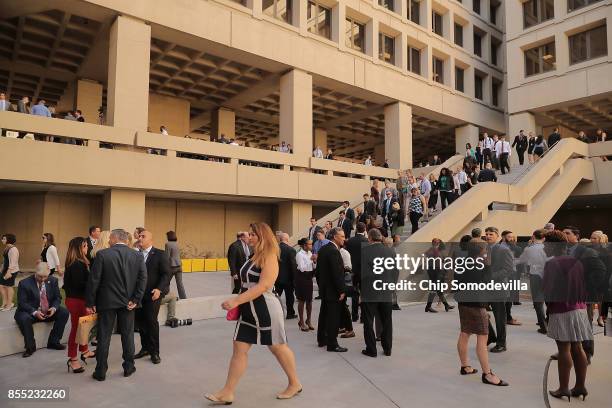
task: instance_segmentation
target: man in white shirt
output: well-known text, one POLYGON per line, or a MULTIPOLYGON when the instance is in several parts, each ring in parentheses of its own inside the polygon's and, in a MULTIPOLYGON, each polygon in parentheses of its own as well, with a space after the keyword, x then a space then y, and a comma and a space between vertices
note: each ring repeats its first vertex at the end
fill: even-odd
POLYGON ((470 187, 469 180, 464 168, 461 168, 457 176, 460 189, 462 196, 470 187))
POLYGON ((485 164, 488 162, 492 162, 492 150, 494 142, 492 138, 490 137, 489 137, 488 133, 484 133, 483 138, 483 159, 485 164))
POLYGON ((548 258, 544 250, 544 235, 545 231, 541 230, 537 230, 533 232, 529 247, 525 248, 518 260, 516 264, 523 264, 529 266, 530 284, 530 289, 533 301, 533 305, 537 315, 538 325, 540 326, 539 333, 543 334, 547 333, 544 308, 543 283, 543 271, 548 258))
POLYGON ((365 166, 370 166, 374 165, 372 163, 371 156, 368 155, 364 163, 365 166))
POLYGON ((10 104, 6 99, 5 94, 4 92, 0 92, 0 111, 8 111, 10 106, 10 104))
POLYGON ((282 141, 280 146, 279 149, 280 152, 287 153, 289 152, 289 150, 287 146, 285 141, 282 141))
POLYGON ((315 150, 313 152, 313 157, 318 158, 323 158, 323 153, 320 147, 318 145, 315 150))
POLYGON ((506 174, 506 168, 509 173, 510 171, 510 167, 508 161, 511 153, 511 149, 510 142, 506 141, 505 136, 501 136, 500 140, 496 143, 496 155, 498 159, 499 166, 502 174, 506 174))

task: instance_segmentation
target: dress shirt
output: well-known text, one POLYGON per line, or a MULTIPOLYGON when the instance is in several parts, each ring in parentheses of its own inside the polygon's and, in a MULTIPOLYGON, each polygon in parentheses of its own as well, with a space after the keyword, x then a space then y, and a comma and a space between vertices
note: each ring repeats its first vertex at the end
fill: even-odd
POLYGON ((372 161, 370 159, 366 159, 364 165, 368 166, 372 166, 372 161))
POLYGON ((302 249, 297 253, 296 257, 297 269, 301 272, 309 272, 313 271, 314 267, 313 263, 311 259, 312 255, 312 251, 305 251, 302 249))
POLYGON ((140 250, 143 255, 145 262, 146 262, 151 249, 152 249, 152 246, 149 246, 148 248, 140 250))
POLYGON ((493 147, 493 143, 494 143, 492 138, 490 137, 486 137, 484 140, 484 148, 487 149, 487 148, 490 149, 493 147))
POLYGON ((468 182, 468 178, 466 172, 462 170, 458 174, 458 182, 461 186, 461 184, 465 184, 468 182))
POLYGON ((59 267, 60 265, 60 261, 58 256, 57 249, 54 245, 50 245, 47 249, 47 262, 49 269, 54 269, 59 267))
POLYGON ((4 100, 0 100, 0 111, 8 111, 9 109, 10 103, 8 101, 4 100))
POLYGON ((324 158, 323 153, 321 149, 315 149, 313 153, 313 156, 317 158, 324 158))
POLYGON ((530 275, 536 275, 542 278, 543 276, 544 267, 548 259, 544 250, 544 244, 542 243, 536 242, 531 244, 526 248, 524 250, 517 262, 517 264, 524 264, 529 266, 529 271, 530 275))
POLYGON ((50 117, 52 116, 49 110, 46 106, 41 104, 38 104, 33 106, 31 110, 31 114, 34 115, 46 117, 50 117))
POLYGON ((425 195, 429 195, 431 191, 431 182, 427 179, 423 179, 421 182, 421 194, 425 195))
POLYGON ((343 261, 344 268, 347 269, 352 270, 352 266, 350 254, 346 249, 340 247, 339 251, 343 261))
POLYGON ((313 246, 313 253, 316 254, 317 254, 320 249, 321 248, 326 245, 330 242, 332 242, 325 238, 324 239, 316 241, 313 246))
POLYGON ((250 255, 250 250, 248 246, 245 242, 241 240, 241 241, 246 258, 248 258, 250 255))

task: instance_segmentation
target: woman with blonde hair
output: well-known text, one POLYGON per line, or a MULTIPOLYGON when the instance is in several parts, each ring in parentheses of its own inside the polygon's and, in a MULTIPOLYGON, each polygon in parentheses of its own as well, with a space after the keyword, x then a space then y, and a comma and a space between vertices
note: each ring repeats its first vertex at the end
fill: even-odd
POLYGON ((233 341, 233 353, 230 363, 226 382, 223 388, 214 394, 205 394, 205 398, 218 404, 229 404, 233 403, 235 388, 247 368, 248 354, 252 344, 266 345, 275 356, 288 378, 288 386, 284 391, 277 395, 277 399, 290 399, 302 391, 302 386, 297 376, 294 355, 288 345, 284 325, 284 317, 281 302, 273 291, 279 269, 278 264, 280 250, 270 226, 264 223, 253 223, 249 235, 249 243, 253 248, 253 254, 242 267, 239 274, 241 283, 241 293, 223 302, 222 308, 229 311, 235 308, 240 310, 233 341))
POLYGON ((99 239, 96 242, 91 252, 92 264, 96 256, 97 252, 98 252, 103 249, 106 249, 110 247, 110 241, 109 243, 110 235, 110 231, 106 230, 102 231, 101 231, 99 239))
POLYGON ((598 305, 599 315, 597 321, 598 326, 604 327, 610 307, 612 306, 612 291, 609 284, 612 271, 612 252, 608 244, 608 236, 600 230, 597 230, 592 232, 590 239, 592 246, 597 252, 600 258, 608 271, 603 284, 599 291, 599 296, 602 301, 598 305))

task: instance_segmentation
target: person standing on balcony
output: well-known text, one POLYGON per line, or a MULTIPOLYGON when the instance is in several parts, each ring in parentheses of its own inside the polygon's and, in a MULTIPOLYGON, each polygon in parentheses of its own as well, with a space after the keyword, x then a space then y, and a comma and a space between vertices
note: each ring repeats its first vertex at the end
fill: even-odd
POLYGON ((325 159, 332 160, 334 159, 333 153, 332 149, 328 149, 327 153, 325 157, 325 159))
POLYGON ((169 231, 166 233, 167 239, 165 246, 165 251, 169 258, 170 262, 171 278, 174 276, 180 300, 181 299, 187 299, 182 277, 183 276, 181 259, 180 254, 180 250, 177 241, 177 236, 175 231, 169 231))
POLYGON ((437 154, 434 154, 431 162, 431 166, 441 165, 441 160, 437 154))
POLYGON ((528 141, 527 137, 524 133, 524 130, 521 129, 518 135, 515 137, 511 147, 515 147, 517 152, 518 159, 521 166, 524 164, 524 154, 528 147, 528 141))
POLYGON ((536 139, 533 134, 533 132, 529 132, 528 143, 528 149, 527 151, 529 164, 533 164, 535 162, 533 153, 535 148, 536 140, 536 139))
POLYGON ((501 136, 500 140, 498 142, 496 147, 496 151, 498 158, 499 166, 502 174, 505 174, 507 169, 508 174, 510 172, 509 159, 511 153, 511 149, 510 142, 506 141, 505 136, 501 136))
POLYGON ((167 127, 165 125, 161 125, 163 126, 160 126, 160 134, 165 135, 163 136, 168 136, 169 134, 167 127))
POLYGON ((372 160, 370 155, 368 155, 364 162, 364 165, 367 166, 371 166, 373 165, 372 160))
POLYGON ((552 148, 555 144, 561 140, 561 135, 558 127, 555 127, 553 131, 554 132, 550 134, 548 138, 548 144, 549 148, 552 148))
POLYGON ((279 297, 285 292, 286 308, 286 319, 295 319, 297 316, 294 307, 294 277, 297 272, 296 251, 288 244, 289 240, 289 234, 282 232, 279 235, 280 244, 279 242, 280 254, 278 275, 274 285, 276 293, 279 297))
POLYGON ((47 117, 52 117, 51 113, 45 104, 47 102, 43 99, 40 99, 36 105, 32 107, 31 115, 32 114, 33 115, 47 117))
POLYGON ((251 253, 248 243, 249 238, 247 232, 238 232, 235 241, 229 246, 227 254, 228 261, 233 284, 232 294, 238 294, 240 291, 240 278, 239 276, 240 268, 245 264, 251 253))
POLYGON ((81 122, 85 122, 85 118, 83 117, 82 112, 81 110, 77 110, 76 109, 75 114, 76 121, 81 122))
POLYGON ((323 152, 322 150, 318 145, 315 150, 313 152, 313 157, 318 158, 323 158, 323 152))
POLYGON ((17 106, 17 111, 20 113, 28 114, 30 113, 29 102, 30 102, 28 96, 24 96, 18 101, 17 106))
POLYGON ((6 97, 4 92, 0 92, 0 111, 8 111, 10 107, 10 105, 9 101, 6 100, 6 97))
MULTIPOLYGON (((491 163, 487 163, 484 169, 479 173, 478 178, 478 182, 497 182, 497 177, 494 170, 493 171, 491 163)), ((492 202, 488 205, 488 209, 491 210, 493 209, 493 204, 492 202)))

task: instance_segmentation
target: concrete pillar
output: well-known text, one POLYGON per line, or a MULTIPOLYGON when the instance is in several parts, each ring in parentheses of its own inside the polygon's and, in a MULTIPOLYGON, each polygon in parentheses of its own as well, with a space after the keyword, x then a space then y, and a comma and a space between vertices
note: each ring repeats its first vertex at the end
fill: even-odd
POLYGON ((375 145, 374 150, 374 154, 372 158, 373 161, 375 162, 376 166, 381 166, 384 164, 386 156, 385 155, 385 144, 383 143, 384 144, 375 145))
POLYGON ((309 73, 295 69, 280 77, 280 95, 279 142, 285 141, 287 143, 291 144, 295 155, 306 158, 310 157, 313 149, 312 142, 312 78, 309 73))
MULTIPOLYGON (((515 114, 509 116, 508 121, 508 133, 506 139, 511 143, 512 143, 514 136, 518 135, 520 130, 524 130, 524 132, 527 136, 532 131, 536 137, 537 135, 537 131, 536 126, 535 117, 532 113, 528 112, 523 112, 515 114)), ((518 164, 518 159, 516 155, 516 151, 514 149, 510 158, 510 165, 513 166, 518 164)))
POLYGON ((216 138, 220 138, 222 134, 227 139, 235 138, 235 112, 231 110, 224 108, 220 108, 212 112, 211 119, 211 137, 216 138))
POLYGON ((246 3, 246 7, 251 8, 253 17, 258 19, 262 19, 262 0, 247 0, 246 3))
POLYGON ((479 134, 479 128, 471 124, 468 124, 463 126, 455 128, 455 152, 459 154, 465 154, 465 147, 466 143, 470 143, 474 150, 478 144, 479 134))
MULTIPOLYGON (((278 219, 276 224, 281 231, 285 232, 291 236, 302 233, 306 233, 310 225, 310 219, 312 215, 312 204, 307 202, 289 201, 278 203, 278 219)), ((300 238, 299 236, 296 240, 300 238)))
POLYGON ((385 129, 385 154, 391 168, 402 169, 412 168, 412 110, 411 106, 402 102, 398 102, 384 107, 385 129))
POLYGON ((365 52, 368 56, 372 57, 374 61, 377 61, 379 57, 378 56, 379 49, 378 42, 378 19, 373 18, 366 24, 365 33, 365 52))
POLYGON ((293 4, 292 17, 293 25, 299 28, 300 35, 306 35, 308 31, 307 22, 307 16, 308 2, 304 1, 294 0, 293 4))
POLYGON ((111 189, 104 192, 102 224, 104 230, 110 230, 118 228, 122 228, 131 233, 137 226, 144 226, 145 218, 145 191, 137 190, 129 190, 111 189))
POLYGON ((151 27, 143 22, 128 17, 118 16, 110 30, 108 74, 108 84, 107 123, 116 127, 129 128, 146 131, 148 122, 149 76, 150 55, 151 27))
POLYGON ((343 0, 339 0, 337 4, 333 7, 332 12, 332 29, 331 40, 339 45, 339 49, 346 49, 345 35, 346 37, 346 2, 343 0))
POLYGON ((323 152, 325 155, 327 152, 327 145, 328 135, 326 129, 316 128, 314 130, 314 141, 313 148, 319 147, 323 152))
POLYGON ((98 111, 102 104, 103 88, 102 84, 94 81, 83 79, 79 79, 77 82, 76 97, 76 109, 81 111, 86 123, 98 123, 98 111))

